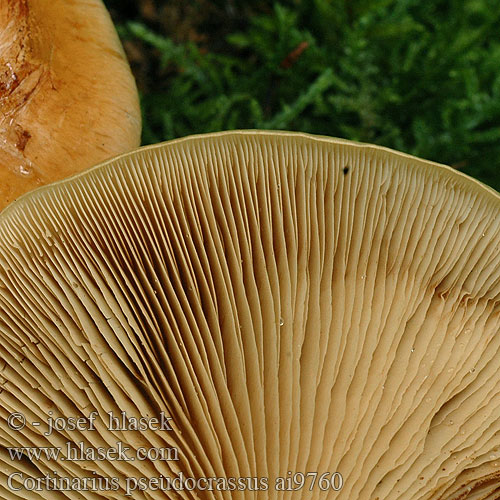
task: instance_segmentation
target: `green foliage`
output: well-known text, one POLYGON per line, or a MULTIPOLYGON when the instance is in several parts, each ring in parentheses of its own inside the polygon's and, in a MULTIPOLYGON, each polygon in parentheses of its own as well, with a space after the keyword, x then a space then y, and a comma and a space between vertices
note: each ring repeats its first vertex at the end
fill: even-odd
POLYGON ((285 0, 272 6, 259 4, 254 13, 214 51, 205 46, 192 43, 176 43, 140 23, 130 22, 120 26, 121 37, 142 41, 156 55, 162 77, 142 98, 145 119, 144 142, 148 143, 196 133, 239 128, 273 128, 309 132, 380 144, 457 167, 500 190, 500 70, 500 3, 488 0, 285 0))

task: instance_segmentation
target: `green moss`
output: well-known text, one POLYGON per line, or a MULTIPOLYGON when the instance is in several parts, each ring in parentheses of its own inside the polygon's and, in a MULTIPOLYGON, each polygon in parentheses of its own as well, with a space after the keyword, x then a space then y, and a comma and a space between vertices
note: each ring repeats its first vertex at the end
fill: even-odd
POLYGON ((193 28, 196 41, 174 41, 172 33, 163 33, 160 24, 123 20, 118 28, 122 38, 139 44, 152 60, 155 76, 141 86, 145 124, 143 141, 148 143, 196 133, 239 128, 271 128, 303 131, 380 144, 436 161, 453 165, 498 189, 500 183, 500 3, 487 0, 365 0, 348 1, 312 0, 285 1, 273 5, 263 1, 247 4, 244 17, 232 1, 215 2, 221 14, 232 19, 208 22, 201 13, 193 28))

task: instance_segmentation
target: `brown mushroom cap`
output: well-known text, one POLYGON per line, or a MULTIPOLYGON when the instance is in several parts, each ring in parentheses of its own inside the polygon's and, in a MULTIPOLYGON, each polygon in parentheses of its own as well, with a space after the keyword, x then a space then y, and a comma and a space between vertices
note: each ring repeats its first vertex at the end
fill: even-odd
POLYGON ((136 87, 118 38, 108 14, 100 0, 1 0, 0 8, 0 210, 17 197, 34 188, 69 176, 113 156, 135 148, 139 145, 141 126, 140 112, 136 87))
MULTIPOLYGON (((18 498, 24 498, 23 480, 32 476, 117 478, 119 489, 85 492, 85 498, 125 498, 127 479, 168 477, 223 478, 260 478, 268 487, 255 492, 255 483, 244 481, 245 489, 165 490, 150 487, 132 492, 132 498, 319 499, 330 498, 351 500, 498 498, 500 491, 500 334, 500 199, 496 193, 452 169, 375 146, 300 134, 252 131, 198 136, 142 149, 120 157, 60 183, 32 192, 8 207, 0 216, 0 349, 2 388, 0 394, 1 446, 56 446, 115 447, 123 441, 134 457, 140 447, 178 449, 178 460, 55 460, 14 461, 5 450, 0 454, 0 496, 17 499, 5 484, 14 472, 18 498), (130 417, 157 417, 161 412, 173 418, 173 431, 118 431, 107 428, 107 411, 117 416, 123 411, 130 417), (97 411, 96 430, 62 430, 45 437, 48 417, 87 417, 97 411), (317 471, 318 480, 311 490, 311 475, 297 491, 276 490, 277 478, 317 471), (18 432, 5 424, 11 412, 26 414, 28 425, 18 432), (330 480, 335 471, 343 475, 343 488, 338 492, 318 481, 323 473, 330 480)), ((41 491, 28 498, 77 498, 72 491, 41 491)))

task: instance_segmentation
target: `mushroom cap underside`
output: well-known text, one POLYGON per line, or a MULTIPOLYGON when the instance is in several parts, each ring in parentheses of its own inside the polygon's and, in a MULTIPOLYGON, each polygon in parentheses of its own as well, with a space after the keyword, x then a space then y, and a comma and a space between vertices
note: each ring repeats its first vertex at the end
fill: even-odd
MULTIPOLYGON (((0 433, 0 498, 26 498, 24 479, 47 477, 116 479, 117 489, 85 491, 85 498, 125 498, 132 478, 143 478, 148 487, 131 492, 132 498, 252 498, 419 499, 500 498, 500 369, 500 252, 499 199, 496 193, 452 169, 379 147, 293 133, 249 131, 196 136, 137 150, 69 179, 27 194, 0 214, 0 348, 1 352, 0 433), (90 449, 115 447, 124 442, 133 458, 144 448, 177 450, 176 459, 97 460, 73 461, 67 454, 81 443, 90 449), (107 415, 122 415, 134 419, 170 416, 173 430, 110 430, 107 415), (147 479, 180 477, 212 479, 211 488, 154 489, 147 479), (10 447, 60 447, 63 459, 11 460, 10 447), (95 429, 55 430, 47 436, 49 418, 88 418, 95 413, 95 429), (14 411, 25 415, 28 423, 22 431, 10 430, 6 420, 14 411), (260 482, 243 481, 241 489, 228 487, 227 478, 258 478, 260 482), (332 482, 311 485, 312 474, 322 475, 332 482), (214 486, 225 479, 226 488, 214 486)), ((28 498, 77 498, 74 492, 41 490, 28 498)))

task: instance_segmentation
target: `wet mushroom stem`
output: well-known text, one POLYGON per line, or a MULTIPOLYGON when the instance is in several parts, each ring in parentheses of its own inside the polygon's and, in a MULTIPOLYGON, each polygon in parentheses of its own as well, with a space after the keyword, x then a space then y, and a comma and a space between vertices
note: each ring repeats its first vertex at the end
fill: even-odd
POLYGON ((118 154, 134 149, 139 146, 141 129, 140 109, 135 83, 110 17, 100 0, 1 0, 0 5, 0 210, 25 192, 45 184, 68 177, 118 154))
POLYGON ((500 369, 500 257, 499 194, 454 170, 380 147, 294 133, 248 131, 197 136, 136 150, 71 178, 26 194, 0 215, 0 349, 2 358, 0 404, 0 498, 114 498, 292 499, 423 500, 494 499, 500 496, 500 369), (73 449, 116 448, 121 442, 132 458, 142 449, 178 451, 168 459, 72 461, 73 449), (25 491, 27 478, 72 478, 75 490, 84 478, 101 478, 100 491, 25 491), (109 413, 134 419, 172 417, 172 429, 119 430, 108 427, 109 413), (11 460, 6 448, 11 447, 61 447, 63 459, 11 460), (94 420, 95 429, 48 429, 49 418, 94 420), (166 489, 165 478, 175 478, 210 478, 212 487, 166 489), (299 489, 286 479, 308 471, 333 481, 311 484, 310 475, 299 489), (15 411, 26 416, 27 425, 21 430, 10 430, 6 419, 15 411), (229 486, 228 478, 243 478, 243 490, 229 486), (143 477, 143 490, 133 481, 143 477))

